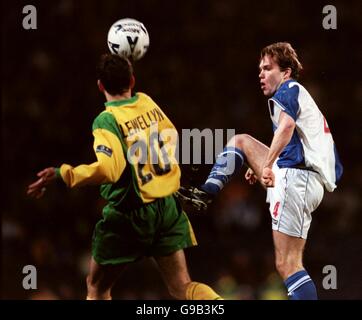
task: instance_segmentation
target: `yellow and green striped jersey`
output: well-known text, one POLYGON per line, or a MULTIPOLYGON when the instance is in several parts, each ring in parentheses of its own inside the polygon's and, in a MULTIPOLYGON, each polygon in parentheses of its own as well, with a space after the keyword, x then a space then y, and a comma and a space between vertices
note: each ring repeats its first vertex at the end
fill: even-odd
POLYGON ((177 142, 177 132, 174 126, 159 107, 150 97, 143 93, 136 93, 132 98, 124 100, 105 102, 106 109, 93 121, 94 149, 98 161, 88 165, 82 165, 74 167, 64 163, 60 168, 59 173, 66 184, 70 187, 93 184, 101 184, 101 195, 112 204, 116 206, 121 204, 128 208, 133 208, 153 201, 157 198, 165 197, 178 190, 180 183, 180 169, 175 157, 175 153, 177 142))

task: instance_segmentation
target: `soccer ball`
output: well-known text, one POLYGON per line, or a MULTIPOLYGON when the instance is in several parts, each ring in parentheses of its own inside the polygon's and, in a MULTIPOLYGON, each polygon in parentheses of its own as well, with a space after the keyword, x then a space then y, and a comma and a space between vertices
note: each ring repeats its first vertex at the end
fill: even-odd
POLYGON ((109 30, 107 40, 108 46, 111 53, 130 58, 134 60, 138 60, 144 56, 148 49, 150 41, 148 32, 144 25, 140 22, 134 19, 129 18, 125 18, 117 21, 113 24, 109 30))

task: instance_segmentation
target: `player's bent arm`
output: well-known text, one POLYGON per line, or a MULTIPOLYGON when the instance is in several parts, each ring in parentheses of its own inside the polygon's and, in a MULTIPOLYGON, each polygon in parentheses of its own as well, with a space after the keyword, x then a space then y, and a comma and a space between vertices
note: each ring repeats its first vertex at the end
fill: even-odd
POLYGON ((295 123, 294 119, 285 112, 281 112, 279 119, 278 127, 274 134, 274 135, 269 151, 268 155, 264 164, 264 167, 271 168, 273 164, 285 147, 287 146, 291 139, 295 128, 295 123))
POLYGON ((89 165, 80 165, 76 167, 73 167, 67 164, 63 164, 58 172, 68 187, 73 187, 87 185, 97 185, 107 183, 114 183, 119 179, 126 165, 126 160, 123 152, 121 143, 117 137, 111 132, 105 129, 98 128, 93 131, 94 138, 94 149, 97 159, 97 161, 89 165))

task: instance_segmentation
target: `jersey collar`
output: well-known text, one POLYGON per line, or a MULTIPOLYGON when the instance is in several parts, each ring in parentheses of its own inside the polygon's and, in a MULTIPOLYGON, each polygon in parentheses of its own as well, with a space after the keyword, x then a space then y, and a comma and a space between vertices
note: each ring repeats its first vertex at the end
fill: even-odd
POLYGON ((138 94, 135 94, 134 96, 128 99, 124 99, 112 101, 105 102, 104 105, 107 107, 117 107, 122 106, 127 104, 131 104, 137 101, 138 99, 138 94))
POLYGON ((295 82, 295 80, 293 79, 289 79, 287 80, 281 84, 274 94, 274 95, 279 91, 284 88, 291 82, 295 82))

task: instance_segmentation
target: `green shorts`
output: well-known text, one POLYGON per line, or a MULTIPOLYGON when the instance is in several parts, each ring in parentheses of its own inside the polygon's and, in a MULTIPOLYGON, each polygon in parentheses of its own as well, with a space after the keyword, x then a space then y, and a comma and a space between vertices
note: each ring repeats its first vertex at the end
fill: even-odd
POLYGON ((109 205, 105 206, 103 210, 103 218, 96 224, 93 236, 92 247, 92 256, 98 264, 120 264, 133 262, 147 256, 164 256, 172 253, 178 250, 197 245, 197 243, 191 225, 187 216, 183 211, 177 199, 172 196, 158 199, 137 209, 124 212, 109 205))

